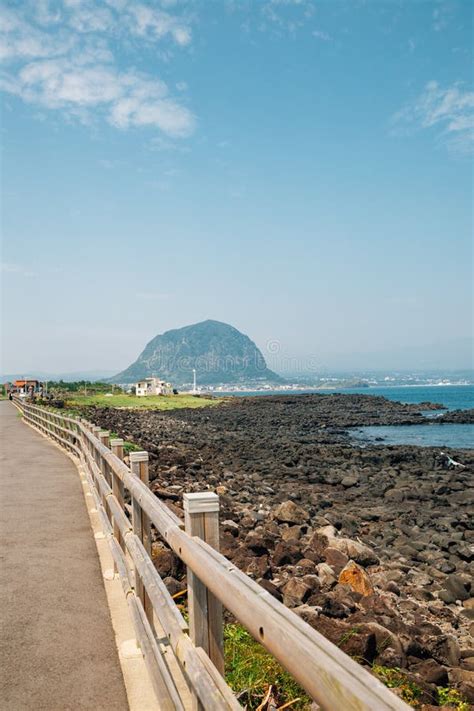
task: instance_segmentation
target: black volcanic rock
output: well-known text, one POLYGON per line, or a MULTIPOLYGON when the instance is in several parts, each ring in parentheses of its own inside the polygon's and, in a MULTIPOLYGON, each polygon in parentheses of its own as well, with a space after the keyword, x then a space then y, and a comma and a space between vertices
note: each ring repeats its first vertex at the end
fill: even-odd
POLYGON ((181 328, 168 331, 152 339, 147 345, 136 361, 125 370, 110 379, 111 382, 132 383, 144 377, 157 376, 178 386, 193 381, 193 369, 197 370, 197 377, 199 385, 224 384, 236 384, 240 382, 262 382, 279 383, 285 380, 269 369, 261 352, 250 338, 228 324, 212 320, 207 320, 202 322, 181 328))
MULTIPOLYGON (((221 510, 221 553, 344 651, 367 663, 399 668, 421 688, 438 683, 455 683, 468 699, 473 690, 468 681, 474 590, 472 552, 474 529, 472 521, 474 450, 449 450, 449 456, 465 465, 453 468, 440 448, 402 445, 354 446, 343 428, 365 424, 424 423, 432 427, 418 410, 420 406, 399 403, 368 395, 318 394, 313 395, 228 398, 217 407, 173 410, 168 412, 90 408, 84 411, 86 418, 149 451, 151 489, 178 515, 182 512, 181 493, 211 490, 219 494, 221 510), (341 583, 338 577, 351 558, 361 566, 354 580, 369 580, 373 592, 364 595, 347 578, 341 583), (357 484, 345 486, 344 479, 357 477, 357 484)), ((162 541, 156 541, 155 564, 164 571, 169 589, 185 588, 184 571, 162 541)))

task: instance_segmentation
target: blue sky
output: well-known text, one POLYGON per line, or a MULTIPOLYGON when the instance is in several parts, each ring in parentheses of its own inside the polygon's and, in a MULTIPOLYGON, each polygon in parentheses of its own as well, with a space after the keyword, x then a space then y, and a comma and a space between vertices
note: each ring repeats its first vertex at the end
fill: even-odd
POLYGON ((2 214, 3 354, 1 371, 123 369, 155 334, 210 317, 228 322, 252 336, 275 367, 278 359, 334 367, 399 365, 397 353, 414 352, 412 367, 427 365, 438 343, 454 344, 445 359, 446 367, 468 367, 466 341, 472 334, 472 167, 474 96, 472 81, 472 4, 467 0, 430 1, 294 0, 228 1, 26 0, 5 3, 2 12, 2 214))

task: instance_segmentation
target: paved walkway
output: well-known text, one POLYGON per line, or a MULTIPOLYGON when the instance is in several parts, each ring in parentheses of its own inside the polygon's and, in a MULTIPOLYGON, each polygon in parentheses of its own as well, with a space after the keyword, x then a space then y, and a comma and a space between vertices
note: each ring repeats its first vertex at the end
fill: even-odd
POLYGON ((1 448, 0 453, 0 588, 0 706, 3 711, 128 711, 128 705, 96 548, 77 470, 73 463, 52 444, 21 421, 14 406, 7 400, 0 403, 1 448))

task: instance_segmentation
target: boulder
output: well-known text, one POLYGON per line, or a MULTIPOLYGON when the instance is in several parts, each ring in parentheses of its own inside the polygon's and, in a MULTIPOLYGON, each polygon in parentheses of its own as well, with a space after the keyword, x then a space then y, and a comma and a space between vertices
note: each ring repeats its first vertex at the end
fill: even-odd
MULTIPOLYGON (((175 595, 181 592, 186 589, 186 582, 180 582, 172 577, 166 577, 163 581, 170 595, 175 595)), ((185 599, 184 595, 182 599, 185 599)))
POLYGON ((326 563, 332 567, 337 571, 339 571, 350 561, 346 554, 336 548, 330 546, 326 548, 323 554, 326 563))
POLYGON ((368 546, 352 539, 336 539, 336 547, 347 555, 350 559, 363 566, 375 565, 379 563, 379 560, 372 549, 368 546))
POLYGON ((342 480, 341 483, 344 488, 350 488, 357 485, 359 482, 359 475, 355 473, 354 473, 346 475, 342 480))
POLYGON ((457 686, 460 693, 469 703, 474 704, 474 672, 458 668, 454 669, 448 671, 450 684, 454 684, 457 686))
POLYGON ((459 665, 460 657, 460 648, 455 636, 444 634, 432 637, 429 637, 423 641, 423 645, 431 657, 441 664, 450 667, 456 667, 459 665))
MULTIPOLYGON (((470 594, 469 590, 470 588, 470 583, 466 582, 463 576, 452 574, 445 579, 444 584, 444 590, 447 594, 446 597, 450 596, 449 602, 454 602, 457 600, 464 601, 470 598, 470 594)), ((448 602, 445 598, 440 595, 441 599, 448 602)))
POLYGON ((376 639, 375 634, 356 625, 352 625, 346 622, 326 617, 321 615, 316 619, 314 623, 310 623, 315 629, 346 653, 360 661, 372 662, 376 654, 376 639))
POLYGON ((336 530, 333 526, 329 525, 316 530, 309 540, 308 548, 312 550, 319 556, 325 559, 327 555, 334 556, 333 550, 336 550, 363 566, 378 564, 379 560, 372 549, 368 546, 360 542, 348 538, 338 537, 336 530), (331 548, 331 552, 327 554, 328 548, 331 548))
POLYGON ((224 520, 221 525, 224 531, 230 532, 234 537, 237 537, 239 533, 239 525, 235 522, 231 520, 224 520))
POLYGON ((280 566, 287 564, 294 564, 303 557, 303 555, 299 547, 293 544, 282 541, 276 545, 273 555, 273 561, 275 565, 280 566))
POLYGON ((279 589, 269 580, 265 579, 261 579, 257 581, 261 587, 262 587, 280 602, 282 601, 282 595, 279 589))
POLYGON ((311 592, 311 587, 300 578, 291 578, 282 589, 283 595, 283 601, 286 606, 291 607, 295 607, 300 605, 306 601, 311 592))
POLYGON ((377 663, 383 666, 403 668, 406 664, 406 658, 403 650, 403 646, 397 635, 387 628, 376 622, 367 622, 360 626, 361 629, 375 633, 376 642, 376 655, 377 663))
POLYGON ((368 575, 363 568, 352 560, 350 560, 343 569, 339 575, 338 582, 344 584, 349 585, 351 589, 365 596, 372 595, 374 591, 372 584, 368 575))
POLYGON ((303 604, 293 609, 293 612, 299 616, 304 621, 315 629, 317 624, 319 615, 317 610, 309 605, 303 604))
POLYGON ((252 530, 245 536, 245 545, 257 555, 261 555, 268 554, 268 548, 265 541, 260 533, 256 530, 252 530))
POLYGON ((252 577, 257 578, 262 577, 260 578, 270 577, 271 569, 269 564, 269 560, 267 555, 263 555, 259 556, 253 556, 247 566, 245 570, 246 574, 252 577))
POLYGON ((316 568, 320 582, 322 588, 327 590, 333 587, 337 583, 337 579, 333 569, 326 563, 321 563, 316 566, 316 568))
POLYGON ((155 547, 153 551, 153 562, 156 569, 162 578, 169 576, 175 577, 178 574, 179 562, 175 555, 169 550, 162 548, 155 547))
POLYGON ((420 676, 425 682, 434 684, 438 686, 444 686, 448 684, 448 675, 446 667, 441 665, 433 659, 427 659, 411 666, 411 671, 420 676))
POLYGON ((321 604, 323 614, 329 617, 340 619, 346 618, 358 608, 355 602, 349 594, 348 588, 344 585, 336 585, 330 592, 325 594, 321 604))
POLYGON ((283 502, 274 510, 273 515, 274 518, 281 522, 293 524, 304 524, 309 518, 309 514, 301 507, 295 504, 293 501, 288 500, 283 502))
POLYGON ((286 541, 289 540, 297 540, 301 538, 302 533, 301 526, 295 525, 283 529, 281 535, 282 539, 286 541))

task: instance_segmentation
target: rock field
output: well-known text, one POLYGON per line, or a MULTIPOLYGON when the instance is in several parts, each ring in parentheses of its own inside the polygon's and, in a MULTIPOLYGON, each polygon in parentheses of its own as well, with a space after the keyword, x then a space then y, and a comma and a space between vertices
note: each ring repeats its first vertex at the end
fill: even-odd
MULTIPOLYGON (((455 685, 468 700, 474 702, 474 587, 472 583, 474 566, 473 485, 474 450, 450 450, 446 453, 461 465, 455 467, 440 448, 352 444, 349 427, 379 424, 417 424, 426 421, 420 411, 441 407, 433 404, 404 405, 369 395, 319 395, 233 398, 219 407, 164 412, 89 408, 87 418, 150 451, 151 489, 174 510, 180 512, 183 492, 211 489, 220 495, 221 552, 325 636, 363 663, 403 668, 422 687, 424 703, 434 703, 435 686, 455 685)), ((181 564, 159 539, 154 544, 155 564, 172 593, 182 589, 185 572, 181 564)), ((446 421, 472 421, 473 411, 447 415, 446 421)))

